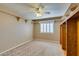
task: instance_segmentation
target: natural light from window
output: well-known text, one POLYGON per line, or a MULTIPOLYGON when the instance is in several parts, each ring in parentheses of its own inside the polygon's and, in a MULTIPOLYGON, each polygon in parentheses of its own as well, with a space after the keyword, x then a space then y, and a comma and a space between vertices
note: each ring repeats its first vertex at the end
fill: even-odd
POLYGON ((54 23, 52 22, 47 22, 49 23, 45 22, 47 23, 40 23, 40 32, 43 33, 53 33, 54 29, 53 31, 54 23))

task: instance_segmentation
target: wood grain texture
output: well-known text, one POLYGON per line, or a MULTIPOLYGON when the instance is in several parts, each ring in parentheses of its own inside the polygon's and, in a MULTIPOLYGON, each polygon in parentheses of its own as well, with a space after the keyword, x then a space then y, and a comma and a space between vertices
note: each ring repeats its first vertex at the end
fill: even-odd
POLYGON ((62 47, 65 51, 66 49, 66 44, 67 46, 66 41, 66 22, 61 25, 60 30, 61 31, 60 34, 60 42, 62 45, 62 47))
POLYGON ((75 18, 73 19, 74 18, 70 18, 67 22, 67 55, 70 56, 76 56, 77 54, 77 27, 75 18))
POLYGON ((75 14, 70 18, 66 21, 67 26, 66 24, 67 27, 64 27, 64 23, 62 24, 60 29, 63 29, 61 33, 63 34, 59 34, 62 36, 60 36, 61 38, 60 43, 62 43, 62 47, 64 47, 65 42, 66 44, 67 57, 68 56, 78 56, 79 54, 79 12, 78 12, 75 14), (65 37, 66 38, 68 40, 64 41, 65 37), (66 31, 66 33, 64 32, 66 31), (65 36, 66 34, 66 37, 65 36), (65 30, 65 29, 66 29, 66 30, 65 30))
POLYGON ((78 45, 77 50, 78 50, 77 53, 78 51, 77 55, 79 56, 79 17, 77 20, 77 47, 78 45))

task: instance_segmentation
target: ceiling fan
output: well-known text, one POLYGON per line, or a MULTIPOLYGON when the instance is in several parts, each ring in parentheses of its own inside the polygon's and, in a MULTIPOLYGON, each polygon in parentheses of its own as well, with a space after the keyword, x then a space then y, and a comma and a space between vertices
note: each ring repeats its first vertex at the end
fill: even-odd
POLYGON ((37 3, 39 4, 35 4, 37 5, 35 6, 29 4, 26 6, 30 6, 28 7, 32 8, 33 11, 36 15, 38 17, 42 16, 44 14, 50 14, 50 12, 48 11, 45 12, 45 10, 44 12, 45 6, 40 3, 37 3))

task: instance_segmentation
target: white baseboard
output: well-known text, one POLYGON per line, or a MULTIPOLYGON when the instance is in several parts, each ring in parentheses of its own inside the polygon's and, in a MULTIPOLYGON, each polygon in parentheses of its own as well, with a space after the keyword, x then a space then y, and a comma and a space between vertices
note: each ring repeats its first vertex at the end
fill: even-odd
POLYGON ((29 40, 24 42, 20 44, 18 44, 18 45, 11 48, 0 53, 1 56, 2 54, 7 52, 20 46, 30 42, 34 40, 29 40))
POLYGON ((36 39, 34 40, 43 41, 48 42, 59 43, 59 41, 52 40, 42 39, 36 39))

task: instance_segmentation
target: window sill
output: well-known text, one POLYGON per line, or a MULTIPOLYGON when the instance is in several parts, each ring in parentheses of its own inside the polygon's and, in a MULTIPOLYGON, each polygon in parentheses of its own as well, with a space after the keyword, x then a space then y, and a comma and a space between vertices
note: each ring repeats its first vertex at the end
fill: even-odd
POLYGON ((42 34, 53 34, 53 32, 49 33, 51 32, 39 32, 42 34))

